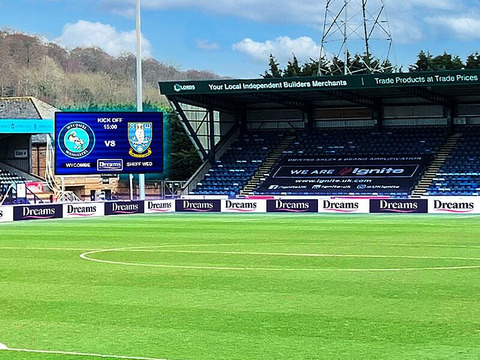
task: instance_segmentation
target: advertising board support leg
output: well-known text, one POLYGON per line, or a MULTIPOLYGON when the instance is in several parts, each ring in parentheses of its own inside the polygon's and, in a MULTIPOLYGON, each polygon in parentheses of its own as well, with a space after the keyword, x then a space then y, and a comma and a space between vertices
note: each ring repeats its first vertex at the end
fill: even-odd
POLYGON ((129 180, 130 196, 130 200, 133 200, 133 174, 129 174, 129 180))

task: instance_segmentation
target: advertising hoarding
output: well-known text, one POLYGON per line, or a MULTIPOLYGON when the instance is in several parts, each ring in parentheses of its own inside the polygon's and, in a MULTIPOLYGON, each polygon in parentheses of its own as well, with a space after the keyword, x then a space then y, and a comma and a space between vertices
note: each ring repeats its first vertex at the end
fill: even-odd
POLYGON ((0 222, 9 222, 14 220, 13 215, 13 207, 9 206, 0 206, 0 222))
POLYGON ((299 200, 291 199, 276 199, 274 200, 267 200, 267 212, 282 212, 297 213, 318 212, 318 199, 303 199, 299 200))
POLYGON ((160 213, 175 212, 175 201, 173 200, 155 200, 153 201, 145 201, 145 213, 160 213))
POLYGON ((111 202, 105 202, 105 215, 128 215, 144 213, 144 201, 115 201, 111 202))
POLYGON ((262 213, 266 212, 266 204, 265 200, 252 200, 234 199, 226 200, 222 201, 222 212, 233 213, 262 213))
POLYGON ((319 213, 343 213, 345 214, 350 213, 370 213, 370 199, 344 198, 330 197, 332 198, 323 198, 319 199, 319 213))
POLYGON ((34 205, 14 206, 14 221, 31 220, 37 220, 56 219, 63 218, 63 204, 49 204, 47 205, 34 205))
POLYGON ((105 203, 74 203, 70 204, 63 204, 63 214, 64 218, 83 218, 103 216, 105 215, 105 203))
POLYGON ((480 213, 480 200, 476 197, 434 197, 428 199, 429 203, 429 213, 458 214, 476 214, 480 213))
POLYGON ((428 213, 428 199, 370 199, 370 213, 428 213))
POLYGON ((207 200, 185 199, 180 200, 176 200, 176 212, 221 212, 221 200, 207 200))

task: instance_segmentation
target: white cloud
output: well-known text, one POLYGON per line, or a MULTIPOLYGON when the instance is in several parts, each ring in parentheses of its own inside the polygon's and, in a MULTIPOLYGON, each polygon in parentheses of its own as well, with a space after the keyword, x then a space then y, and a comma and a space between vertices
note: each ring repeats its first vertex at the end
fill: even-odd
POLYGON ((474 17, 467 15, 461 16, 449 16, 427 17, 425 21, 434 27, 448 34, 453 34, 457 38, 461 40, 469 40, 480 39, 480 21, 478 17, 474 17))
MULTIPOLYGON (((175 9, 198 10, 213 14, 239 17, 261 22, 290 23, 296 23, 300 22, 310 24, 320 25, 323 20, 324 5, 317 0, 304 0, 300 2, 296 0, 228 0, 142 0, 142 9, 159 10, 170 10, 175 9)), ((129 14, 133 10, 134 1, 130 0, 101 0, 103 6, 113 12, 129 14)))
POLYGON ((411 6, 416 7, 422 7, 427 9, 436 10, 451 10, 458 9, 459 5, 461 5, 461 1, 455 0, 409 0, 404 2, 409 3, 410 3, 411 6))
POLYGON ((233 50, 243 53, 249 56, 253 61, 267 63, 270 54, 273 54, 279 62, 283 63, 290 59, 292 59, 294 54, 301 63, 307 61, 311 58, 315 59, 319 57, 320 53, 320 46, 315 43, 316 42, 309 37, 300 37, 296 39, 292 39, 285 35, 274 40, 270 40, 263 42, 257 42, 251 39, 247 38, 237 43, 232 46, 233 50))
POLYGON ((207 50, 211 51, 220 49, 220 44, 201 39, 196 39, 195 41, 197 49, 207 50))
MULTIPOLYGON (((110 25, 97 22, 93 23, 88 21, 81 20, 74 24, 69 23, 65 25, 61 37, 55 41, 69 49, 77 47, 91 47, 95 46, 100 48, 112 56, 117 56, 124 52, 136 53, 136 34, 135 30, 126 32, 117 30, 116 28, 110 25)), ((144 57, 150 57, 152 47, 148 39, 142 36, 142 53, 144 57)))

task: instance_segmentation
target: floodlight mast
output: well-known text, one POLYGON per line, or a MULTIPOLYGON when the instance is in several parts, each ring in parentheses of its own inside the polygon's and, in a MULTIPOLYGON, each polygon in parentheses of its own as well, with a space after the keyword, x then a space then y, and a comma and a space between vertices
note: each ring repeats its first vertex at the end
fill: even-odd
POLYGON ((363 72, 373 73, 386 72, 392 72, 396 65, 396 61, 392 43, 392 38, 388 21, 384 0, 376 0, 373 5, 369 5, 367 0, 327 0, 325 11, 318 71, 317 75, 353 74, 363 72), (361 65, 358 61, 352 61, 351 57, 352 53, 360 55, 361 65))
MULTIPOLYGON (((141 9, 140 4, 140 0, 136 0, 136 92, 137 112, 143 112, 143 96, 142 85, 143 87, 142 78, 142 69, 141 46, 141 20, 140 13, 141 9)), ((145 174, 139 174, 139 196, 140 200, 145 200, 145 174)))

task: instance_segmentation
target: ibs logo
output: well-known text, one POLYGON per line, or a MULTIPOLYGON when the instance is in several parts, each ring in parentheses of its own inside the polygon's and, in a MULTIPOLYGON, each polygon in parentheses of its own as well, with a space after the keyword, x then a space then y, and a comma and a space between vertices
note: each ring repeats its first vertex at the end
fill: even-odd
POLYGON ((188 91, 194 91, 196 89, 195 85, 185 85, 175 84, 174 86, 174 90, 175 92, 188 91))
POLYGON ((152 151, 150 147, 152 140, 152 133, 153 125, 151 122, 133 123, 128 122, 128 140, 131 147, 129 151, 130 156, 137 158, 145 158, 151 155, 152 151))
POLYGON ((95 136, 93 130, 85 123, 74 121, 66 125, 60 130, 57 141, 59 148, 63 154, 70 158, 79 159, 84 157, 91 153, 95 145, 95 136))

